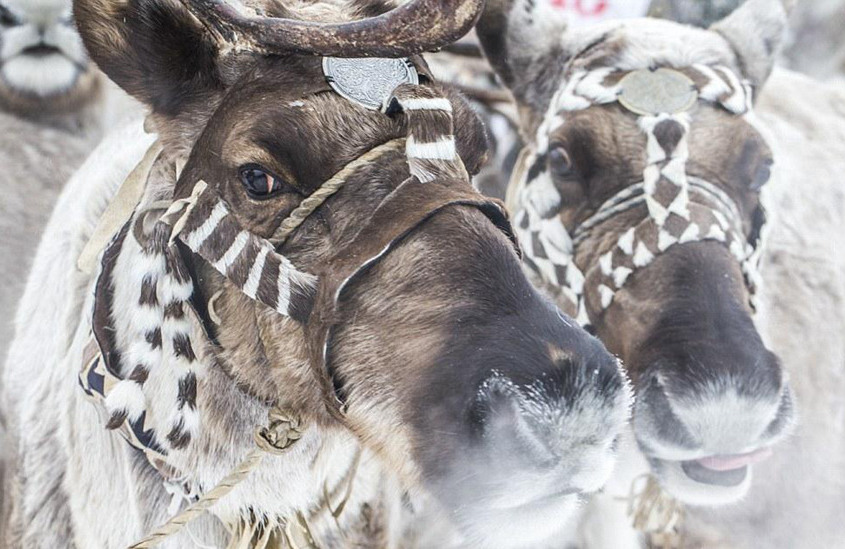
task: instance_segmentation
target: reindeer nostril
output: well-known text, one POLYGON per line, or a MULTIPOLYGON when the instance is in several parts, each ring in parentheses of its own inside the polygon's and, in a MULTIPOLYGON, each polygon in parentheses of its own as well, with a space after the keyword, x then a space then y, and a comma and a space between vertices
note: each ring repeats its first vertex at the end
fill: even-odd
POLYGON ((554 427, 542 410, 548 405, 538 391, 533 391, 529 388, 521 388, 505 377, 497 375, 484 382, 478 391, 478 395, 469 412, 471 428, 477 439, 486 449, 490 456, 507 457, 538 468, 544 468, 555 462, 554 442, 555 436, 554 427))

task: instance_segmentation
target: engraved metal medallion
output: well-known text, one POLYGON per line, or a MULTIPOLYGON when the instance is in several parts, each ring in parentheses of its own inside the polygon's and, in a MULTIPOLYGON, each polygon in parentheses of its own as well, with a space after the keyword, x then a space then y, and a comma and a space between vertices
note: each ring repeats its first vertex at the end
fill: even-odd
POLYGON ((404 83, 419 84, 417 71, 411 62, 407 59, 375 58, 345 58, 323 57, 323 71, 329 84, 336 93, 369 109, 376 110, 380 109, 396 87, 404 83))
POLYGON ((621 90, 619 101, 624 107, 633 112, 642 115, 673 114, 685 111, 692 107, 698 97, 698 92, 692 79, 678 71, 666 68, 659 68, 655 70, 644 69, 631 72, 622 79, 619 84, 621 90))

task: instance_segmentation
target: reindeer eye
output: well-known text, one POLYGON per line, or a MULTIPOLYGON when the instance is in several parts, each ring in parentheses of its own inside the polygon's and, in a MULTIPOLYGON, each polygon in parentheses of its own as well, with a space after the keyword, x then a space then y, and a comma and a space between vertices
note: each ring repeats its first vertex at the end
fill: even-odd
POLYGON ((571 173, 573 169, 572 163, 569 155, 563 146, 555 146, 548 152, 548 164, 553 176, 565 176, 571 173))
POLYGON ((250 196, 257 198, 265 198, 275 194, 282 190, 282 183, 280 180, 257 167, 243 167, 240 172, 241 181, 250 196))

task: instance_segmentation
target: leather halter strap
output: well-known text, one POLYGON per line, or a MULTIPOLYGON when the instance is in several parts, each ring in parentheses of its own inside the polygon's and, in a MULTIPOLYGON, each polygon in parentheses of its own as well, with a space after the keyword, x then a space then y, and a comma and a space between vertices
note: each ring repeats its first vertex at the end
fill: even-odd
POLYGON ((345 291, 362 278, 385 257, 427 221, 447 208, 466 207, 479 210, 511 241, 518 256, 520 251, 516 238, 508 220, 506 209, 501 201, 484 197, 463 181, 439 178, 427 183, 421 183, 414 177, 409 177, 387 196, 349 244, 335 254, 327 263, 331 268, 318 274, 318 285, 314 306, 305 327, 313 367, 323 387, 328 407, 333 415, 342 420, 344 402, 339 394, 340 386, 332 364, 331 352, 333 332, 341 323, 341 302, 345 291))

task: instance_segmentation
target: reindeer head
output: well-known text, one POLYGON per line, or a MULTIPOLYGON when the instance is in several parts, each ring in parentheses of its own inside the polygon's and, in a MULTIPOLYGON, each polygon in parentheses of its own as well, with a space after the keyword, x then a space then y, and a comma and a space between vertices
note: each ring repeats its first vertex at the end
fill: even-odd
POLYGON ((768 78, 787 15, 779 1, 753 0, 707 31, 646 18, 583 29, 569 29, 528 2, 493 2, 479 24, 479 34, 488 57, 518 102, 527 147, 510 189, 516 224, 529 264, 568 312, 592 327, 612 352, 622 356, 638 394, 633 423, 638 442, 667 489, 684 501, 700 504, 728 502, 744 495, 750 485, 750 464, 766 455, 788 429, 793 415, 792 397, 779 361, 764 345, 752 322, 757 256, 764 216, 759 192, 769 178, 772 155, 753 119, 753 99, 768 78))
POLYGON ((0 4, 0 106, 17 113, 27 115, 61 114, 77 109, 95 97, 98 84, 97 72, 88 59, 81 41, 74 27, 71 15, 71 2, 64 0, 2 0, 0 4))
MULTIPOLYGON (((219 447, 206 423, 186 420, 188 411, 225 414, 196 362, 226 376, 250 397, 294 409, 324 433, 352 432, 411 487, 422 484, 452 511, 466 533, 482 542, 499 543, 503 517, 525 514, 524 523, 507 522, 508 535, 546 538, 562 527, 580 492, 597 489, 610 473, 614 439, 625 420, 628 398, 622 373, 597 340, 584 333, 539 296, 524 277, 499 208, 472 192, 467 174, 476 172, 485 152, 481 125, 460 97, 432 82, 422 58, 409 58, 421 84, 398 87, 383 110, 368 109, 332 91, 321 57, 406 56, 453 41, 475 21, 481 3, 416 1, 389 12, 379 4, 316 4, 285 8, 274 2, 236 9, 221 1, 174 2, 169 0, 134 0, 127 2, 77 1, 76 19, 93 58, 113 80, 151 107, 166 158, 185 165, 178 179, 161 186, 160 198, 190 205, 171 226, 183 241, 184 270, 176 273, 177 283, 189 283, 212 341, 188 350, 183 337, 171 347, 189 374, 180 385, 177 410, 156 410, 148 394, 146 408, 114 407, 116 421, 137 421, 142 410, 174 456, 200 437, 219 447), (331 177, 352 165, 341 187, 290 233, 279 226, 331 177), (375 150, 382 152, 370 161, 360 161, 375 150), (404 137, 404 149, 388 145, 404 137)), ((177 284, 146 292, 146 304, 182 295, 177 284)), ((132 377, 128 370, 123 375, 145 392, 158 374, 150 369, 132 377)), ((148 225, 139 217, 133 229, 143 233, 148 225)), ((154 278, 136 274, 138 288, 154 278)), ((115 278, 115 297, 124 284, 115 278)))

